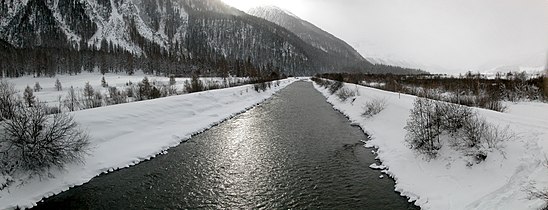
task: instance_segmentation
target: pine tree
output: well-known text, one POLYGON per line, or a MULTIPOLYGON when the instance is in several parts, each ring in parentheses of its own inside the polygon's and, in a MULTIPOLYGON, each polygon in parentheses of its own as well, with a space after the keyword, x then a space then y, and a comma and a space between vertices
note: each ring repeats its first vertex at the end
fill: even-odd
POLYGON ((41 91, 42 89, 39 83, 40 82, 36 82, 34 87, 34 91, 37 92, 41 91))
POLYGON ((60 79, 56 79, 55 83, 55 87, 57 91, 61 91, 62 90, 62 86, 60 81, 58 80, 60 79))
POLYGON ((91 86, 88 81, 85 85, 83 92, 83 99, 81 100, 85 109, 95 108, 95 102, 94 95, 95 97, 95 92, 92 86, 91 86))
POLYGON ((172 86, 176 84, 176 81, 174 76, 172 74, 169 78, 169 85, 172 86))
POLYGON ((148 79, 149 78, 145 76, 143 80, 138 84, 139 87, 137 96, 137 100, 145 100, 149 99, 151 95, 152 87, 148 79))
POLYGON ((104 75, 101 80, 101 86, 105 88, 108 87, 108 83, 106 81, 104 75))
POLYGON ((27 103, 28 107, 33 107, 36 102, 35 100, 35 96, 33 95, 33 91, 28 85, 25 89, 24 94, 24 101, 27 103))

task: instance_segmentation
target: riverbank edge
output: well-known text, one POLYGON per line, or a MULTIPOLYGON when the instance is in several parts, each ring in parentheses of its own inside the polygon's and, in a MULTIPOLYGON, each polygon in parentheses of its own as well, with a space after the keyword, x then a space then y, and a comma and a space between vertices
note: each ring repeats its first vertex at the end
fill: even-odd
POLYGON ((345 83, 343 87, 356 92, 356 96, 350 98, 346 101, 342 101, 335 95, 331 95, 328 90, 315 84, 314 86, 336 110, 349 118, 353 124, 358 126, 371 138, 366 143, 366 147, 374 147, 378 149, 377 157, 387 168, 386 173, 396 181, 395 190, 423 209, 540 209, 546 202, 531 197, 522 189, 528 182, 535 182, 541 190, 548 185, 545 175, 548 167, 542 167, 548 136, 548 126, 542 124, 542 120, 521 117, 506 113, 501 113, 474 108, 479 114, 490 122, 503 127, 508 125, 510 130, 519 134, 519 139, 509 142, 505 142, 506 146, 501 152, 493 151, 485 162, 468 168, 464 162, 461 154, 452 153, 435 160, 428 161, 419 156, 408 148, 404 141, 405 133, 404 127, 409 115, 415 96, 379 90, 345 83), (366 118, 362 116, 364 101, 381 98, 387 102, 387 108, 377 116, 366 118), (533 141, 525 142, 521 139, 530 139, 533 141))
MULTIPOLYGON (((52 172, 53 177, 46 178, 34 177, 28 180, 18 181, 13 185, 0 192, 0 209, 30 208, 37 205, 42 199, 47 198, 88 182, 93 178, 104 174, 132 166, 165 153, 170 149, 219 124, 251 109, 267 101, 279 91, 298 80, 294 78, 280 80, 280 85, 259 93, 255 91, 253 85, 248 85, 169 97, 152 100, 98 108, 73 112, 76 121, 84 128, 89 131, 91 138, 91 150, 84 160, 85 164, 70 164, 64 170, 52 172), (158 128, 155 120, 148 118, 147 112, 156 112, 166 115, 164 120, 177 122, 177 118, 184 118, 183 124, 165 129, 159 129, 163 132, 167 131, 172 133, 164 134, 155 133, 161 142, 146 142, 142 140, 130 138, 140 136, 146 138, 154 135, 144 134, 148 131, 137 128, 123 131, 128 127, 117 129, 115 125, 122 125, 144 120, 150 122, 148 126, 158 128), (143 135, 134 134, 130 135, 123 132, 136 132, 140 131, 143 135), (108 119, 105 114, 115 114, 108 119), (140 110, 136 113, 132 113, 133 110, 140 110), (135 151, 127 151, 129 147, 135 151), (187 105, 177 105, 182 102, 187 105), (190 110, 180 110, 188 107, 190 110), (106 119, 99 117, 104 115, 106 119), (115 156, 115 160, 109 159, 115 156), (194 104, 200 106, 195 108, 194 104), (145 116, 138 115, 144 113, 145 116), (115 121, 120 118, 119 122, 115 121)), ((155 119, 161 118, 156 115, 155 119)))

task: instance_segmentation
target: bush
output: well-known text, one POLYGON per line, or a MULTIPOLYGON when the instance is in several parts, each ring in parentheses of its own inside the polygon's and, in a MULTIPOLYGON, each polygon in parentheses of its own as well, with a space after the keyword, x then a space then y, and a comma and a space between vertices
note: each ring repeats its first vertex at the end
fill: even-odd
POLYGON ((420 153, 425 154, 431 157, 435 157, 442 144, 439 140, 441 135, 448 135, 454 148, 475 159, 476 163, 483 161, 487 158, 487 154, 493 149, 501 150, 502 142, 507 141, 515 137, 507 128, 501 129, 497 126, 490 125, 485 119, 481 118, 475 113, 469 107, 421 98, 416 98, 410 117, 405 128, 407 130, 406 141, 412 149, 416 150, 420 153))
POLYGON ((270 88, 270 83, 268 82, 259 82, 254 84, 254 90, 258 92, 263 91, 263 92, 266 91, 267 88, 270 88))
POLYGON ((455 134, 464 127, 466 123, 474 114, 471 108, 465 106, 449 103, 435 102, 436 115, 440 117, 441 123, 441 129, 446 130, 449 134, 453 135, 455 134))
POLYGON ((19 102, 14 116, 11 120, 5 121, 2 126, 4 131, 3 135, 0 139, 0 152, 2 160, 8 167, 3 168, 5 174, 12 174, 17 171, 30 172, 31 175, 43 175, 54 168, 63 168, 66 163, 77 161, 81 161, 89 145, 89 139, 88 135, 78 128, 77 124, 69 114, 62 114, 48 115, 42 106, 25 107, 19 102))
POLYGON ((187 79, 184 83, 184 89, 186 93, 191 93, 198 92, 206 90, 205 89, 203 82, 202 82, 197 74, 193 74, 190 83, 187 79))
POLYGON ((364 113, 363 111, 362 116, 364 116, 367 118, 369 118, 375 115, 376 115, 382 111, 386 108, 386 100, 384 99, 374 98, 370 101, 366 102, 366 103, 363 108, 364 109, 364 113))
POLYGON ((16 93, 14 85, 4 80, 0 80, 0 121, 6 119, 11 119, 13 116, 15 111, 16 99, 15 95, 16 93))
POLYGON ((436 119, 436 111, 434 106, 434 102, 428 99, 417 97, 414 103, 414 107, 411 111, 410 117, 405 128, 407 130, 406 141, 412 149, 419 151, 419 153, 425 154, 430 157, 435 157, 438 150, 442 147, 439 141, 440 127, 439 120, 436 119))
POLYGON ((317 84, 321 86, 321 87, 328 88, 332 85, 331 84, 330 80, 328 80, 316 77, 314 77, 310 79, 315 82, 317 84))
POLYGON ((36 82, 34 88, 34 92, 40 92, 42 89, 41 84, 40 86, 39 82, 36 82))
POLYGON ((340 81, 336 81, 331 84, 330 83, 329 90, 330 94, 332 95, 339 90, 339 89, 343 87, 343 83, 340 81))
POLYGON ((336 95, 340 100, 344 102, 349 98, 356 96, 356 92, 353 91, 345 87, 341 88, 340 88, 336 95))

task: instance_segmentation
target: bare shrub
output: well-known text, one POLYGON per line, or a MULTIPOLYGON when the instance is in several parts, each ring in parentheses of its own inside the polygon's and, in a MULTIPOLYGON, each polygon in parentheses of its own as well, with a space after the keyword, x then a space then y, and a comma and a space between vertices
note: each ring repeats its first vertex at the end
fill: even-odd
POLYGON ((186 80, 184 83, 184 91, 187 93, 191 93, 198 92, 206 90, 205 89, 203 82, 202 82, 197 74, 193 74, 190 81, 186 80))
POLYGON ((72 116, 65 114, 48 115, 42 106, 25 107, 20 103, 18 103, 14 117, 10 120, 5 121, 2 125, 4 131, 3 135, 0 139, 0 154, 1 162, 7 163, 8 167, 4 168, 4 173, 10 174, 16 171, 24 171, 29 172, 33 175, 43 175, 54 168, 63 168, 66 163, 77 161, 81 161, 89 145, 89 138, 87 134, 78 128, 78 124, 73 120, 72 116))
POLYGON ((544 210, 548 210, 548 189, 544 188, 545 189, 541 189, 537 188, 537 186, 536 182, 532 181, 530 183, 526 184, 523 188, 523 189, 528 195, 530 200, 531 199, 539 199, 545 201, 545 203, 543 207, 540 209, 544 210))
POLYGON ((375 115, 376 115, 385 109, 387 104, 386 99, 382 98, 373 98, 373 99, 367 102, 366 103, 363 108, 364 112, 363 111, 362 116, 364 116, 367 118, 369 118, 375 115))
POLYGON ((80 109, 82 105, 79 99, 79 97, 74 88, 71 86, 68 91, 68 93, 63 101, 64 106, 70 111, 75 111, 80 109))
POLYGON ((456 104, 440 102, 436 102, 436 108, 437 116, 439 116, 441 121, 444 121, 441 125, 441 129, 445 130, 452 135, 456 135, 460 129, 464 127, 467 120, 473 116, 474 114, 471 108, 464 106, 456 104))
POLYGON ((414 103, 414 107, 411 111, 410 117, 405 127, 407 131, 406 137, 406 141, 411 148, 415 150, 432 158, 436 156, 438 151, 441 147, 439 140, 439 135, 442 133, 439 129, 440 126, 435 119, 436 114, 433 101, 423 98, 417 97, 414 103))
POLYGON ((15 109, 16 104, 16 100, 15 95, 16 93, 14 85, 10 83, 5 80, 0 80, 0 121, 4 119, 10 119, 13 117, 15 109))
POLYGON ((267 88, 267 86, 268 86, 266 82, 257 82, 259 83, 255 83, 254 86, 254 90, 258 92, 260 92, 262 89, 263 93, 267 88))
POLYGON ((127 103, 128 97, 126 92, 118 90, 116 87, 109 87, 108 89, 109 93, 109 97, 106 100, 107 105, 113 105, 118 104, 127 103))
POLYGON ((346 87, 343 87, 338 90, 337 94, 336 94, 339 99, 344 102, 349 98, 356 96, 356 92, 353 91, 346 87))
MULTIPOLYGON (((410 147, 430 156, 435 157, 436 152, 442 146, 439 140, 439 135, 449 135, 451 137, 452 146, 457 150, 462 152, 467 156, 473 157, 477 163, 484 161, 487 157, 488 152, 496 149, 502 152, 503 143, 516 137, 508 128, 501 129, 500 127, 489 124, 485 119, 479 117, 477 113, 473 112, 471 108, 465 106, 436 101, 432 101, 427 99, 417 98, 406 126, 407 133, 406 140, 410 147)), ((474 163, 469 163, 470 167, 474 163)))
POLYGON ((477 107, 479 107, 496 111, 500 112, 504 112, 507 108, 506 105, 505 107, 499 97, 485 94, 484 95, 475 97, 475 103, 477 107))
POLYGON ((493 149, 498 151, 504 156, 506 155, 505 154, 503 150, 504 146, 504 142, 506 142, 514 140, 518 138, 518 136, 513 132, 512 131, 509 126, 501 127, 497 125, 493 125, 489 124, 488 127, 483 135, 484 141, 484 150, 493 150, 493 149))
POLYGON ((329 91, 331 95, 332 95, 338 91, 339 89, 343 87, 343 83, 340 81, 336 81, 332 83, 329 86, 329 91))

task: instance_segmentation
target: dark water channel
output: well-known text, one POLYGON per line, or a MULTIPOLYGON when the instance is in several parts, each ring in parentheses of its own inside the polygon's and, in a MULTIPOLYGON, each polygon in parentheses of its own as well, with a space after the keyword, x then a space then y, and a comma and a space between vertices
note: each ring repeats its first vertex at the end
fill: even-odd
POLYGON ((267 102, 190 139, 189 141, 169 150, 167 154, 128 168, 94 178, 88 183, 47 199, 34 209, 195 209, 200 208, 223 209, 252 209, 259 208, 272 209, 301 208, 344 209, 418 209, 394 191, 394 181, 387 178, 379 179, 380 172, 367 167, 375 161, 371 151, 363 147, 359 140, 367 138, 358 128, 351 127, 348 120, 325 102, 325 98, 313 88, 311 83, 298 82, 289 86, 267 102))

